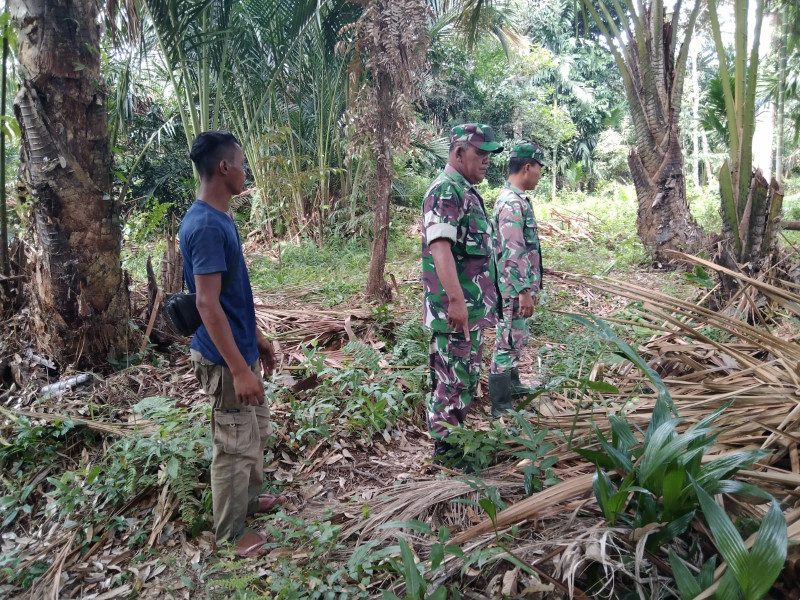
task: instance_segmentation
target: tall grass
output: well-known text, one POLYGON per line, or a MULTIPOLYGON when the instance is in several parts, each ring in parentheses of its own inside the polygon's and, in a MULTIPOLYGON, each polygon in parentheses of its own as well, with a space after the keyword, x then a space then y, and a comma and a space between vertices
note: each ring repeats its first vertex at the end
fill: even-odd
MULTIPOLYGON (((276 291, 285 286, 308 286, 321 292, 337 303, 343 301, 348 296, 362 290, 365 284, 370 257, 370 241, 362 238, 332 238, 321 246, 305 238, 299 243, 282 242, 276 245, 280 253, 280 259, 267 255, 258 255, 253 258, 249 271, 253 286, 268 291, 276 291)), ((413 270, 419 258, 418 241, 396 231, 389 244, 388 259, 393 265, 386 270, 400 277, 406 277, 409 270, 413 270)))

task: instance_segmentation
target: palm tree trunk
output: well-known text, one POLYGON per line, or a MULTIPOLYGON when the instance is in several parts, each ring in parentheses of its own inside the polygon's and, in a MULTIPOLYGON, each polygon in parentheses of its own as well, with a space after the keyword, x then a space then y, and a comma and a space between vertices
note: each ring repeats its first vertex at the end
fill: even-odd
POLYGON ((391 289, 385 281, 384 276, 389 233, 389 219, 392 177, 392 168, 391 149, 387 142, 389 138, 388 131, 391 126, 391 80, 388 74, 382 72, 377 80, 378 116, 378 130, 376 134, 380 140, 376 154, 376 193, 374 227, 374 236, 366 290, 367 297, 372 300, 387 301, 391 298, 391 289))
POLYGON ((95 0, 10 0, 10 10, 19 34, 18 56, 23 82, 13 106, 22 133, 21 174, 35 201, 33 207, 33 230, 37 249, 27 292, 36 344, 63 364, 104 362, 108 356, 126 352, 129 303, 127 280, 120 263, 121 233, 119 209, 111 192, 111 154, 109 149, 106 99, 100 71, 98 4, 95 0))
POLYGON ((655 156, 657 149, 645 148, 633 149, 628 159, 637 195, 638 206, 637 217, 637 232, 643 244, 655 259, 661 261, 669 260, 662 254, 665 249, 673 249, 693 251, 699 247, 702 241, 702 231, 692 218, 686 198, 683 156, 677 131, 674 127, 668 139, 666 150, 663 157, 655 156), (655 163, 659 166, 654 172, 647 170, 646 165, 655 163))
POLYGON ((775 178, 778 183, 782 183, 783 172, 784 136, 785 85, 786 81, 787 57, 787 40, 789 33, 789 28, 788 7, 784 7, 778 14, 780 19, 778 42, 780 46, 779 53, 779 72, 776 107, 776 140, 775 163, 775 178))
POLYGON ((591 14, 606 40, 622 76, 637 143, 629 156, 628 162, 636 189, 638 202, 637 231, 643 244, 655 261, 665 262, 669 259, 666 250, 697 251, 704 241, 702 230, 693 220, 687 203, 683 153, 679 137, 680 114, 689 44, 701 3, 695 0, 686 26, 682 45, 676 42, 678 18, 667 19, 663 2, 638 3, 638 11, 624 11, 616 0, 613 5, 617 20, 613 19, 606 0, 583 0, 583 4, 591 14))
MULTIPOLYGON (((768 257, 774 246, 777 222, 782 208, 783 187, 774 179, 769 183, 759 169, 753 170, 753 152, 756 117, 755 105, 759 59, 758 51, 764 13, 764 0, 757 0, 756 4, 752 46, 748 52, 746 40, 749 27, 747 0, 736 0, 735 51, 733 58, 735 83, 732 87, 727 72, 728 52, 725 47, 716 8, 717 0, 711 0, 708 5, 713 35, 720 65, 731 144, 730 154, 720 170, 719 175, 723 229, 727 244, 727 252, 739 263, 749 263, 751 272, 756 272, 765 264, 762 259, 768 257)), ((772 144, 771 135, 767 143, 772 144)))
POLYGON ((696 188, 700 188, 699 163, 699 142, 700 130, 699 115, 700 95, 697 59, 698 53, 696 45, 692 45, 690 48, 692 67, 692 133, 692 179, 696 188))
MULTIPOLYGON (((8 276, 10 272, 8 254, 8 235, 6 185, 5 171, 6 167, 6 150, 5 123, 0 122, 0 274, 8 276)), ((4 119, 6 114, 7 86, 7 63, 9 47, 7 26, 3 31, 2 76, 0 84, 0 114, 4 119)))

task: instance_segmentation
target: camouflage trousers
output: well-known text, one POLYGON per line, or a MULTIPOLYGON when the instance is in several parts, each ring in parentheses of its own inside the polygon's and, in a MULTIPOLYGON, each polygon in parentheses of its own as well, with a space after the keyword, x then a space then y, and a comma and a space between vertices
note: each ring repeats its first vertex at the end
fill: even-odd
POLYGON ((477 389, 482 362, 484 339, 482 330, 470 331, 470 341, 466 339, 463 333, 434 333, 431 338, 429 349, 429 358, 431 391, 427 399, 426 413, 428 425, 433 437, 439 439, 446 437, 449 431, 443 423, 455 426, 463 424, 477 389))
POLYGON ((504 373, 514 368, 518 368, 522 351, 528 341, 528 319, 520 316, 519 297, 503 298, 503 321, 496 326, 496 345, 489 373, 495 374, 504 373))

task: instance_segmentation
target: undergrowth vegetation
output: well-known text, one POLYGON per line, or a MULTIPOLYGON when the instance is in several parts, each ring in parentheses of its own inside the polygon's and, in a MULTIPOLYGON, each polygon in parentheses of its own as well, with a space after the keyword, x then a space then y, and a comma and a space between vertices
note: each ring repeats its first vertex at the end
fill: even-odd
POLYGON ((557 446, 551 441, 545 441, 552 432, 537 425, 537 415, 526 412, 510 411, 508 417, 503 421, 494 421, 488 431, 475 430, 463 427, 451 427, 447 439, 454 447, 448 451, 446 456, 452 464, 458 461, 466 472, 478 473, 492 465, 509 460, 514 461, 519 467, 519 473, 523 474, 524 488, 526 497, 560 481, 552 467, 558 462, 558 457, 549 453, 557 446), (501 452, 508 449, 508 444, 516 444, 518 448, 510 452, 501 452))
MULTIPOLYGON (((26 528, 43 519, 69 530, 80 523, 82 532, 77 541, 86 549, 99 541, 101 535, 126 535, 130 549, 140 552, 149 535, 148 527, 152 526, 152 514, 142 520, 126 515, 124 509, 132 499, 166 485, 174 495, 178 504, 180 517, 194 535, 207 526, 210 509, 210 488, 197 485, 206 480, 211 457, 211 444, 206 432, 207 409, 179 407, 174 400, 150 396, 133 407, 133 413, 142 420, 129 431, 121 431, 120 439, 102 445, 102 435, 81 421, 56 422, 52 425, 33 425, 27 417, 16 418, 0 449, 0 466, 4 474, 0 480, 0 517, 4 529, 16 526, 26 528), (19 482, 31 482, 22 488, 19 482)), ((0 567, 5 578, 25 586, 30 583, 32 572, 40 568, 36 563, 19 570, 19 557, 7 552, 0 560, 0 567)))
MULTIPOLYGON (((328 240, 323 247, 306 238, 298 243, 286 242, 276 243, 272 254, 255 256, 249 271, 253 286, 267 291, 273 291, 285 286, 308 286, 325 297, 329 305, 339 304, 363 289, 370 258, 370 245, 367 239, 350 237, 328 240)), ((400 265, 405 261, 414 261, 417 242, 397 229, 390 240, 388 258, 394 265, 400 265)))
MULTIPOLYGON (((476 474, 462 477, 475 495, 452 499, 449 504, 465 506, 495 523, 498 514, 508 506, 495 488, 481 480, 481 472, 498 463, 515 465, 520 478, 520 496, 526 497, 558 483, 554 440, 565 442, 597 467, 592 487, 610 536, 626 536, 623 531, 633 532, 635 547, 625 552, 626 542, 612 543, 616 559, 638 571, 638 547, 654 554, 667 553, 681 597, 692 598, 710 586, 709 571, 717 559, 709 559, 698 577, 686 565, 694 560, 676 540, 684 536, 697 515, 705 521, 722 557, 732 565, 716 598, 761 598, 773 583, 786 557, 786 525, 772 496, 757 487, 732 479, 736 472, 767 456, 763 450, 745 450, 709 460, 707 455, 722 430, 713 426, 727 404, 681 433, 676 432, 680 422, 664 382, 606 322, 572 315, 559 324, 588 340, 582 351, 586 363, 576 370, 574 365, 541 387, 504 420, 493 422, 487 431, 454 427, 447 439, 456 447, 451 458, 464 458, 461 467, 476 474), (648 378, 659 398, 648 426, 641 431, 628 424, 624 407, 609 416, 611 435, 608 439, 597 427, 592 438, 575 439, 570 430, 547 430, 526 407, 545 391, 554 389, 586 399, 576 410, 602 401, 593 392, 615 392, 611 384, 590 380, 585 373, 599 357, 610 355, 633 362, 648 378), (709 496, 725 493, 773 503, 762 523, 732 522, 709 496), (743 538, 752 531, 757 532, 754 548, 746 551, 743 538)), ((241 561, 220 562, 206 577, 206 589, 215 597, 255 598, 270 595, 279 598, 375 598, 426 600, 461 599, 463 590, 481 580, 483 586, 505 563, 538 581, 539 573, 512 551, 520 542, 520 528, 495 529, 493 542, 468 548, 452 543, 452 530, 432 519, 387 522, 379 528, 396 532, 388 539, 372 536, 353 547, 330 512, 313 522, 281 513, 265 520, 272 537, 270 560, 258 577, 241 561)), ((380 367, 381 355, 367 346, 352 343, 345 348, 352 361, 337 376, 309 351, 309 369, 331 381, 322 395, 346 395, 358 389, 380 367)), ((394 348, 399 359, 424 358, 422 329, 407 323, 394 348)), ((587 590, 605 598, 610 580, 599 563, 586 565, 587 590)), ((370 510, 357 496, 342 508, 369 517, 370 510)), ((666 589, 658 577, 653 578, 649 588, 654 595, 666 589)), ((639 597, 633 590, 615 597, 639 597)), ((622 590, 631 588, 616 575, 622 590)))
MULTIPOLYGON (((628 323, 613 325, 564 313, 593 308, 560 286, 546 285, 531 325, 538 388, 515 412, 485 429, 456 428, 451 431, 452 457, 476 474, 464 478, 473 493, 447 502, 491 521, 507 506, 499 492, 480 478, 496 464, 504 465, 516 485, 515 498, 525 498, 559 483, 557 445, 577 451, 596 466, 593 489, 604 523, 612 530, 643 531, 642 547, 669 560, 680 597, 692 598, 711 585, 712 557, 700 573, 685 565, 698 563, 677 540, 690 533, 690 523, 700 516, 729 567, 722 598, 758 598, 785 559, 785 535, 775 503, 762 523, 730 520, 708 496, 724 493, 775 502, 761 489, 733 480, 735 473, 765 456, 760 450, 747 450, 709 461, 707 454, 720 432, 713 425, 723 408, 681 433, 664 385, 632 348, 654 332, 625 306, 610 315, 628 323), (627 414, 640 401, 638 393, 607 399, 620 391, 592 374, 629 360, 651 378, 638 392, 662 395, 647 427, 640 430, 628 423, 627 414), (572 425, 543 427, 536 403, 555 390, 577 406, 572 425), (575 433, 580 412, 608 415, 611 435, 575 433), (742 540, 755 531, 757 542, 749 551, 742 540)), ((185 407, 168 398, 148 397, 132 407, 138 425, 109 436, 76 419, 37 425, 27 417, 15 418, 0 434, 0 523, 3 529, 26 528, 43 519, 68 530, 82 524, 76 539, 83 553, 103 539, 121 539, 138 561, 148 556, 155 515, 129 512, 131 499, 167 488, 190 537, 210 528, 208 409, 185 407)), ((451 543, 452 529, 430 519, 385 523, 395 536, 361 542, 343 535, 343 514, 330 511, 316 517, 279 513, 262 520, 271 537, 269 560, 257 567, 228 555, 207 561, 195 577, 182 576, 195 594, 202 590, 211 598, 365 598, 456 599, 465 587, 509 565, 535 580, 539 574, 512 553, 521 536, 518 527, 496 531, 492 544, 470 548, 451 543)), ((428 334, 420 322, 416 277, 420 246, 413 232, 415 219, 404 212, 393 225, 389 269, 402 284, 392 304, 371 307, 369 315, 380 344, 352 341, 339 349, 336 367, 326 360, 326 349, 310 342, 303 347, 303 361, 290 372, 311 386, 295 393, 274 382, 267 382, 269 394, 282 407, 279 427, 286 434, 269 449, 268 462, 284 459, 308 465, 304 455, 317 445, 355 439, 364 450, 410 424, 424 429, 424 400, 427 389, 428 334)), ((539 221, 565 225, 558 215, 590 214, 587 236, 554 236, 544 245, 545 265, 559 270, 618 275, 645 263, 634 227, 636 200, 629 187, 611 183, 592 195, 564 191, 555 204, 537 199, 536 210, 539 221)), ((363 287, 369 256, 369 245, 356 237, 332 239, 322 247, 312 240, 275 243, 271 252, 248 257, 256 293, 292 289, 300 299, 327 306, 348 305, 363 287)), ((26 562, 13 552, 0 556, 0 578, 25 590, 49 568, 43 561, 26 562)), ((697 272, 660 277, 658 285, 678 293, 708 287, 708 274, 697 272)), ((715 227, 714 195, 690 190, 694 214, 710 228, 715 227)), ((585 569, 586 589, 606 597, 604 567, 590 565, 585 569)), ((369 519, 370 507, 356 496, 342 504, 341 511, 369 519)), ((140 266, 148 247, 145 239, 127 259, 140 266)), ((702 332, 710 340, 728 340, 726 332, 707 326, 702 332)), ((618 561, 632 564, 636 560, 620 541, 618 561)), ((291 481, 271 481, 271 487, 290 487, 291 481)), ((141 360, 159 360, 155 351, 141 360)), ((490 202, 495 190, 484 189, 490 202)))
MULTIPOLYGON (((317 377, 320 382, 307 397, 291 397, 289 401, 294 426, 290 436, 291 441, 298 446, 314 442, 321 438, 331 438, 334 433, 362 437, 364 442, 369 443, 373 436, 383 434, 402 419, 413 419, 424 399, 424 391, 420 385, 425 364, 417 364, 412 372, 394 371, 384 371, 381 364, 384 359, 380 353, 370 346, 361 342, 352 342, 342 348, 349 361, 342 369, 326 366, 324 354, 318 353, 315 346, 304 350, 306 372, 317 377)), ((402 339, 403 348, 408 348, 413 338, 402 339)))
MULTIPOLYGON (((75 155, 112 168, 100 189, 113 218, 102 222, 103 236, 75 232, 48 245, 59 211, 90 231, 96 225, 71 204, 86 195, 45 186, 42 176, 64 172, 66 158, 38 173, 27 167, 38 113, 49 123, 47 102, 30 102, 35 119, 6 119, 6 187, 14 270, 0 269, 0 301, 12 286, 16 297, 0 360, 0 597, 141 597, 432 600, 574 597, 757 600, 769 594, 787 560, 787 517, 797 515, 797 412, 798 338, 797 270, 784 257, 761 275, 787 268, 786 289, 741 286, 736 307, 684 306, 719 286, 701 265, 685 273, 650 258, 637 234, 637 218, 646 219, 666 196, 638 200, 627 163, 633 146, 647 161, 636 113, 626 117, 627 95, 608 44, 600 43, 589 0, 275 2, 271 0, 59 3, 84 7, 99 31, 73 20, 94 60, 65 66, 77 83, 91 72, 99 104, 108 107, 108 136, 83 141, 68 120, 46 129, 59 149, 66 131, 75 155), (490 215, 506 178, 511 150, 523 137, 543 144, 547 163, 530 199, 540 226, 545 273, 521 374, 532 391, 504 418, 489 421, 485 384, 464 426, 450 429, 444 464, 432 464, 425 420, 430 334, 421 324, 421 223, 426 191, 447 160, 449 127, 471 121, 491 124, 504 151, 494 154, 479 189, 490 215), (265 492, 287 494, 279 513, 258 517, 254 525, 270 535, 266 558, 241 560, 212 542, 210 410, 186 364, 187 349, 162 332, 155 295, 142 293, 151 262, 156 275, 199 184, 186 152, 201 129, 232 128, 246 158, 246 188, 231 203, 257 302, 258 323, 281 349, 281 372, 265 383, 275 431, 265 452, 265 492), (41 336, 41 324, 75 299, 69 295, 16 305, 18 290, 60 290, 59 276, 73 288, 100 290, 90 276, 111 252, 119 208, 122 269, 100 282, 132 281, 128 333, 151 336, 143 345, 113 340, 86 369, 102 364, 105 385, 47 394, 39 384, 71 375, 69 360, 37 355, 71 336, 41 336), (390 10, 427 22, 427 53, 408 84, 421 95, 409 110, 382 103, 379 129, 357 119, 376 69, 397 53, 370 47, 364 17, 390 10), (364 291, 370 263, 383 252, 372 240, 389 226, 385 277, 393 298, 366 306, 364 291), (637 286, 639 298, 591 288, 610 277, 637 286), (413 124, 393 152, 378 148, 398 122, 413 124), (49 266, 51 249, 76 259, 63 274, 49 266), (535 505, 554 508, 510 523, 508 514, 535 505), (379 210, 388 165, 391 210, 379 210), (673 304, 648 293, 657 289, 678 298, 673 304), (96 253, 70 247, 82 238, 96 253)), ((696 30, 683 105, 680 175, 670 179, 708 237, 745 229, 723 226, 718 173, 729 148, 718 59, 694 47, 709 42, 707 26, 696 30)), ((690 6, 643 2, 615 12, 639 19, 632 60, 677 49, 690 6)), ((786 186, 782 219, 800 220, 798 85, 758 91, 786 113, 786 186)), ((53 35, 29 49, 23 7, 2 18, 9 61, 22 65, 3 78, 12 94, 28 73, 27 58, 53 51, 53 35)), ((766 65, 791 73, 798 57, 793 3, 784 1, 766 65)), ((78 293, 77 313, 55 318, 86 325, 77 355, 87 361, 105 309, 78 293)), ((678 83, 688 56, 653 60, 678 83)), ((781 231, 778 244, 800 255, 800 231, 781 231)), ((56 78, 43 75, 37 95, 45 100, 56 78)), ((645 76, 636 91, 650 97, 654 83, 645 76)), ((688 21, 709 20, 701 1, 688 21)))
MULTIPOLYGON (((586 274, 626 273, 637 267, 649 266, 647 256, 635 230, 637 202, 632 185, 609 181, 591 194, 569 189, 560 190, 555 203, 545 195, 534 197, 534 210, 538 221, 556 226, 564 234, 548 235, 542 243, 545 267, 586 274)), ((371 250, 368 238, 348 232, 342 232, 321 242, 305 237, 274 240, 269 247, 248 256, 250 279, 256 288, 271 292, 284 288, 308 287, 309 291, 322 296, 329 305, 340 304, 363 290, 371 250)), ((415 276, 420 250, 417 226, 426 186, 419 185, 410 190, 411 206, 394 205, 387 259, 392 273, 399 279, 415 276)), ((123 250, 123 264, 135 279, 144 281, 147 255, 152 254, 156 268, 165 243, 151 235, 159 229, 169 205, 156 203, 137 215, 126 230, 126 244, 123 250)), ((712 188, 697 189, 690 186, 687 194, 697 221, 709 232, 719 231, 720 221, 717 191, 712 188)), ((501 188, 484 183, 478 185, 490 213, 501 188)), ((789 215, 797 203, 789 197, 785 205, 789 215)), ((249 226, 246 220, 239 224, 245 234, 249 226)))
MULTIPOLYGON (((619 334, 637 335, 629 326, 613 327, 598 319, 551 314, 536 324, 545 334, 559 332, 559 348, 544 356, 546 381, 502 421, 493 422, 487 430, 455 428, 448 437, 474 474, 462 477, 473 493, 447 501, 492 521, 508 506, 496 488, 482 480, 484 470, 497 464, 512 466, 507 475, 518 484, 517 497, 525 498, 559 483, 556 447, 565 444, 596 465, 593 489, 603 520, 614 531, 645 532, 637 541, 650 553, 667 553, 683 598, 709 586, 707 568, 697 577, 683 564, 693 560, 676 540, 685 535, 695 517, 702 517, 729 568, 719 598, 760 598, 776 577, 786 557, 786 527, 777 504, 763 490, 731 479, 735 473, 765 456, 762 450, 745 450, 708 461, 706 455, 720 433, 713 425, 725 406, 679 434, 680 422, 663 381, 619 334), (627 423, 625 404, 610 408, 601 395, 615 392, 613 385, 588 377, 598 361, 629 360, 646 374, 659 398, 648 426, 641 431, 627 423), (543 427, 538 412, 529 410, 531 403, 553 389, 578 400, 575 411, 601 409, 609 416, 610 438, 595 427, 593 437, 578 437, 573 430, 543 427), (709 497, 723 492, 774 503, 762 523, 732 522, 709 497), (756 530, 756 544, 748 551, 742 539, 756 530)), ((182 407, 167 398, 149 397, 132 407, 138 425, 93 455, 82 449, 96 446, 102 435, 76 420, 37 426, 20 417, 3 434, 0 461, 3 470, 0 509, 3 526, 28 525, 43 516, 67 529, 81 522, 79 544, 86 550, 106 535, 123 537, 134 556, 146 557, 155 515, 126 514, 131 498, 166 486, 174 495, 178 513, 192 536, 209 527, 210 501, 207 474, 210 457, 206 409, 182 407), (70 466, 58 474, 41 465, 67 458, 70 466)), ((196 582, 210 598, 368 598, 377 596, 417 600, 462 598, 461 590, 509 565, 536 582, 539 572, 513 552, 521 536, 520 528, 496 529, 492 544, 469 547, 452 543, 453 529, 431 519, 384 523, 395 535, 358 541, 343 534, 343 516, 330 511, 314 518, 280 512, 262 519, 270 538, 268 559, 258 565, 225 554, 206 563, 196 582)), ((365 448, 406 420, 420 424, 426 384, 427 337, 416 314, 398 324, 390 307, 375 309, 386 351, 355 340, 343 347, 342 367, 331 367, 315 344, 306 347, 302 373, 316 383, 311 391, 293 394, 270 386, 274 397, 288 412, 288 438, 270 450, 274 454, 290 452, 302 462, 305 450, 323 440, 359 439, 365 448)), ((48 567, 44 562, 22 563, 12 552, 0 558, 1 577, 25 589, 48 567)), ((357 494, 339 509, 368 520, 371 509, 357 494)), ((603 597, 607 580, 590 565, 586 568, 589 587, 603 597)), ((618 561, 636 560, 619 549, 618 561)))
MULTIPOLYGON (((676 427, 683 422, 661 377, 644 363, 639 355, 602 320, 572 316, 592 330, 601 338, 611 343, 643 372, 657 390, 657 399, 647 429, 643 431, 627 423, 624 415, 607 415, 612 435, 608 440, 596 425, 592 424, 601 449, 576 448, 577 452, 597 466, 593 479, 593 490, 605 520, 612 527, 622 521, 633 531, 643 532, 637 541, 652 553, 670 546, 676 538, 685 534, 696 515, 701 515, 708 526, 717 548, 730 567, 721 580, 715 597, 721 600, 731 598, 760 599, 768 592, 782 570, 787 554, 787 526, 779 505, 771 495, 754 485, 732 479, 737 472, 768 456, 770 452, 762 449, 748 449, 727 453, 711 460, 708 454, 722 431, 713 424, 732 403, 731 401, 707 415, 679 434, 676 427), (746 549, 742 536, 724 510, 710 497, 719 494, 737 494, 771 504, 759 528, 752 551, 746 549)), ((693 598, 711 585, 706 575, 695 580, 673 549, 669 548, 669 554, 678 588, 684 598, 693 598)))
MULTIPOLYGON (((373 598, 380 592, 383 598, 399 598, 415 600, 461 598, 462 578, 474 578, 477 571, 498 565, 508 559, 508 550, 513 544, 518 528, 497 535, 496 544, 470 552, 451 542, 451 529, 445 526, 433 526, 417 519, 384 523, 379 529, 398 530, 395 541, 372 539, 353 547, 352 541, 341 537, 342 529, 330 511, 313 521, 280 513, 264 519, 264 523, 273 540, 267 544, 272 558, 258 576, 246 561, 225 560, 214 567, 205 575, 205 585, 212 597, 257 598, 272 594, 277 598, 373 598), (448 584, 436 581, 446 575, 445 562, 458 561, 460 574, 448 584), (426 559, 421 561, 411 537, 422 541, 426 559)), ((558 458, 548 454, 555 445, 545 441, 547 429, 534 430, 528 413, 514 413, 508 427, 496 422, 490 432, 477 432, 464 429, 454 430, 451 435, 453 442, 469 453, 471 464, 478 468, 484 468, 497 460, 518 462, 524 479, 525 494, 529 495, 559 481, 552 469, 558 458), (520 448, 502 458, 495 453, 505 443, 518 443, 520 448), (492 446, 488 455, 483 452, 492 446)), ((495 488, 486 484, 477 476, 466 476, 464 480, 474 492, 474 498, 455 498, 451 505, 464 505, 490 518, 507 507, 495 488)), ((365 520, 369 515, 369 508, 356 497, 342 508, 360 511, 365 520)))

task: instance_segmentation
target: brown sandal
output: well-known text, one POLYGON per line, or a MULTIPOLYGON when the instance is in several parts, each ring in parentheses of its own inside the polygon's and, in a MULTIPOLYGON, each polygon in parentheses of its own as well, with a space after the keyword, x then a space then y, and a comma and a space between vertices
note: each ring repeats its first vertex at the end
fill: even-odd
POLYGON ((270 540, 264 533, 250 531, 246 531, 236 543, 236 556, 242 558, 248 558, 264 556, 268 551, 262 547, 270 540))
POLYGON ((277 507, 281 505, 285 502, 285 497, 282 495, 277 496, 270 494, 262 494, 258 496, 258 505, 253 514, 262 514, 270 512, 277 507))

